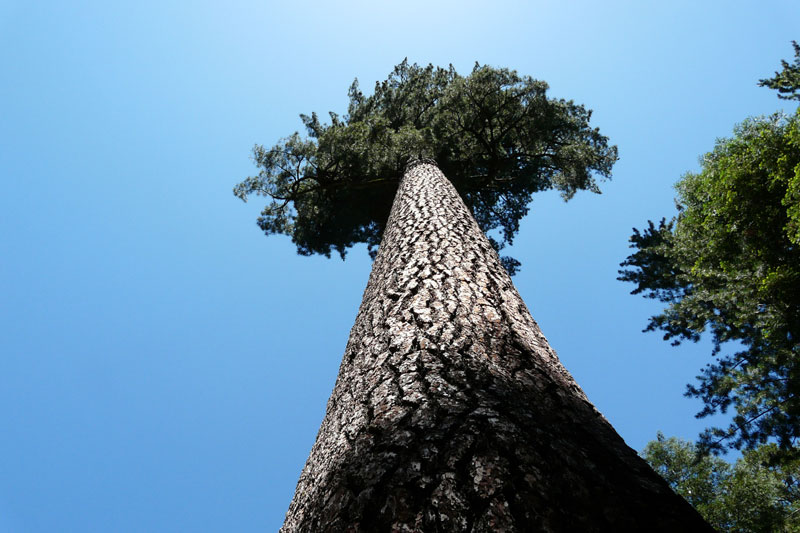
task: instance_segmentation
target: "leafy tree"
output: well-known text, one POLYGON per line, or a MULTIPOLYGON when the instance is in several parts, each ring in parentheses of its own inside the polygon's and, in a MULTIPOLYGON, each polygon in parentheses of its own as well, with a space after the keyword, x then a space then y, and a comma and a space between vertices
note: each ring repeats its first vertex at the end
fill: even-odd
POLYGON ((702 454, 695 444, 674 437, 666 438, 659 432, 657 439, 648 443, 642 453, 643 457, 669 484, 674 490, 692 504, 710 524, 720 531, 757 533, 800 532, 800 493, 798 485, 800 478, 800 462, 796 461, 779 466, 772 464, 779 451, 775 444, 767 444, 746 452, 733 465, 717 457, 702 454))
MULTIPOLYGON (((331 111, 329 124, 322 123, 316 113, 301 115, 308 137, 295 133, 269 149, 257 144, 252 157, 260 172, 237 185, 233 192, 244 201, 252 194, 270 198, 257 223, 265 233, 290 235, 300 255, 319 253, 328 256, 334 251, 344 257, 347 249, 357 243, 366 243, 373 258, 383 232, 394 195, 406 164, 417 157, 434 159, 467 203, 484 232, 496 230, 501 234, 491 241, 497 250, 513 240, 534 192, 557 188, 566 200, 582 189, 599 192, 595 176, 608 177, 617 156, 616 147, 608 145, 607 138, 588 125, 592 112, 570 101, 546 97, 547 84, 509 70, 477 65, 466 78, 450 68, 421 67, 403 60, 369 97, 360 91, 357 79, 350 87, 348 113, 342 117, 331 111)), ((520 263, 506 257, 503 263, 512 273, 520 263)))
MULTIPOLYGON (((630 241, 635 252, 623 262, 620 279, 638 284, 633 293, 663 301, 667 308, 651 318, 645 331, 661 330, 675 345, 684 340, 697 341, 705 331, 711 334, 714 362, 704 367, 696 385, 689 385, 687 395, 701 398, 706 406, 698 417, 734 408, 736 413, 728 429, 711 428, 701 436, 700 445, 717 452, 727 446, 752 448, 774 437, 787 454, 797 453, 796 440, 800 434, 800 236, 800 111, 791 116, 777 115, 749 119, 736 127, 732 138, 718 140, 714 150, 702 157, 700 173, 688 173, 676 184, 678 216, 633 232, 630 241)), ((785 71, 795 68, 784 63, 785 71)))

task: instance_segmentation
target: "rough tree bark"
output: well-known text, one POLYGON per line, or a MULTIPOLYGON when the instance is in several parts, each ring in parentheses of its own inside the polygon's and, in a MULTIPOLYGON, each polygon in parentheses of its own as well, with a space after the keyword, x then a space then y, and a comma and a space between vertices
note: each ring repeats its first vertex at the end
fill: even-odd
POLYGON ((479 531, 492 532, 690 531, 712 531, 691 506, 673 492, 621 438, 588 399, 558 359, 522 301, 492 247, 452 185, 432 162, 411 163, 400 185, 384 235, 317 439, 302 473, 282 532, 479 531))

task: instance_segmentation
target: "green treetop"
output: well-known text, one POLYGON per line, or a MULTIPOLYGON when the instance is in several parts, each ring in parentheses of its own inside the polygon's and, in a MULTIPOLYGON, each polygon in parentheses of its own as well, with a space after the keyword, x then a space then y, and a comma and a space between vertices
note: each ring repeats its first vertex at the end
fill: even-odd
MULTIPOLYGON (((570 101, 546 97, 547 84, 509 70, 477 65, 466 78, 452 68, 421 67, 404 61, 367 97, 360 91, 357 80, 350 86, 348 113, 342 117, 330 112, 330 123, 322 123, 316 113, 300 115, 308 136, 295 133, 269 149, 256 144, 252 156, 260 172, 237 185, 233 192, 244 201, 252 194, 270 199, 257 221, 264 233, 290 235, 300 254, 344 255, 349 247, 364 242, 373 257, 380 240, 396 188, 410 159, 433 159, 458 190, 485 233, 497 229, 499 240, 491 239, 496 250, 512 242, 534 192, 557 188, 566 200, 582 189, 599 192, 595 176, 608 178, 618 152, 598 130, 589 126, 591 111, 570 101)), ((504 264, 512 273, 520 263, 504 257, 504 264)))

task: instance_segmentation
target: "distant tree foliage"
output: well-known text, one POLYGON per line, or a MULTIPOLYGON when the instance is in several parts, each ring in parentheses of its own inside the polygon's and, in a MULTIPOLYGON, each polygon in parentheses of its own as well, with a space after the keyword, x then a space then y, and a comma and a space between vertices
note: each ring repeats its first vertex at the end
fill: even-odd
POLYGON ((756 449, 745 452, 743 456, 731 464, 717 457, 699 454, 695 444, 673 437, 667 438, 659 432, 657 439, 648 443, 641 455, 669 484, 678 494, 682 496, 716 529, 721 532, 775 533, 780 532, 800 532, 800 462, 796 461, 778 466, 773 465, 778 450, 775 444, 766 444, 756 449))
POLYGON ((797 442, 800 432, 800 110, 792 116, 780 115, 749 119, 737 127, 732 138, 719 140, 714 150, 703 157, 700 173, 688 173, 676 184, 678 215, 634 232, 630 239, 634 252, 622 265, 620 280, 636 283, 634 292, 665 302, 667 308, 650 319, 647 330, 663 330, 665 339, 697 341, 705 331, 711 334, 714 362, 703 369, 696 385, 689 385, 687 395, 701 398, 706 406, 698 417, 734 408, 736 413, 729 428, 711 428, 701 436, 700 445, 714 451, 723 450, 723 445, 752 448, 774 437, 787 455, 798 453, 797 442))
MULTIPOLYGON (((270 198, 257 223, 265 233, 290 235, 300 254, 345 255, 347 249, 357 243, 366 243, 373 258, 380 240, 396 188, 410 159, 433 158, 459 191, 485 233, 497 229, 499 240, 491 239, 497 250, 512 242, 534 192, 557 188, 566 200, 582 189, 599 192, 595 176, 608 178, 618 152, 598 130, 589 126, 591 111, 570 101, 547 98, 547 84, 509 70, 478 65, 464 78, 452 68, 421 67, 404 61, 367 97, 360 91, 357 79, 350 88, 348 113, 342 117, 331 111, 329 124, 321 122, 316 113, 301 116, 308 137, 295 133, 269 149, 257 144, 252 157, 260 172, 237 185, 233 193, 244 201, 252 194, 270 198)), ((505 257, 504 265, 513 271, 520 263, 505 257)))

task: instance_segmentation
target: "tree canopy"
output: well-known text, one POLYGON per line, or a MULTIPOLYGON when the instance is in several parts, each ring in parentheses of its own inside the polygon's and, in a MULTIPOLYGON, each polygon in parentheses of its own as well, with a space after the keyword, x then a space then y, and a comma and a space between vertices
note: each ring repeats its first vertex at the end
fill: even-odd
MULTIPOLYGON (((257 222, 266 234, 288 234, 302 255, 318 253, 330 256, 334 251, 344 257, 348 247, 364 242, 374 258, 395 192, 407 162, 419 158, 434 159, 459 192, 486 233, 496 230, 498 239, 490 239, 497 250, 512 242, 534 192, 556 188, 566 200, 582 189, 599 192, 596 177, 607 178, 617 157, 616 147, 608 145, 608 139, 589 125, 591 111, 571 101, 546 97, 547 84, 511 70, 477 65, 466 78, 452 68, 423 67, 402 61, 383 82, 376 83, 373 95, 364 96, 356 80, 348 90, 349 104, 346 116, 330 112, 330 123, 323 123, 316 113, 301 116, 307 136, 295 132, 272 147, 254 146, 253 159, 260 172, 237 185, 233 193, 244 201, 252 194, 270 199, 257 222)), ((513 272, 520 263, 504 257, 504 264, 513 272)))
POLYGON ((747 532, 751 533, 800 532, 800 461, 775 465, 773 460, 779 449, 773 444, 766 444, 748 452, 731 464, 717 457, 702 455, 694 444, 674 437, 666 438, 659 432, 657 439, 648 443, 641 455, 668 483, 675 492, 682 496, 717 530, 723 532, 747 532))
POLYGON ((701 437, 701 446, 719 452, 725 445, 751 448, 774 437, 785 452, 797 453, 796 441, 800 434, 800 227, 800 110, 790 117, 780 114, 746 120, 736 128, 732 138, 718 140, 714 150, 702 157, 700 173, 688 173, 676 184, 678 216, 635 231, 630 240, 634 253, 623 262, 620 279, 638 284, 634 292, 665 302, 667 308, 650 319, 647 330, 661 330, 675 345, 684 340, 697 341, 705 331, 711 334, 714 362, 704 367, 696 385, 689 385, 687 395, 701 398, 706 406, 699 416, 736 409, 728 428, 710 428, 701 437))

